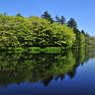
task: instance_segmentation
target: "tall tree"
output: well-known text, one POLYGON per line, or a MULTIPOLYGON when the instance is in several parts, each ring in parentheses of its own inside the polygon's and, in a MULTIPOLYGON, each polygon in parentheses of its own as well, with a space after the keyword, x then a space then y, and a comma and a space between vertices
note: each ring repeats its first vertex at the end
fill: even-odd
POLYGON ((57 14, 55 18, 57 20, 55 22, 62 24, 65 24, 65 20, 66 22, 64 15, 63 17, 62 15, 60 19, 58 16, 57 14))
POLYGON ((60 19, 57 14, 55 17, 56 22, 55 20, 55 22, 59 23, 60 19))
POLYGON ((16 16, 23 17, 19 12, 18 14, 14 15, 16 16))
POLYGON ((85 35, 84 29, 83 31, 82 29, 81 33, 85 35))
POLYGON ((49 11, 45 11, 44 14, 41 15, 41 16, 42 19, 46 19, 52 23, 54 22, 52 17, 51 16, 48 12, 49 11))
POLYGON ((62 23, 60 24, 65 24, 65 20, 66 21, 64 16, 61 16, 60 22, 62 23))
POLYGON ((67 23, 68 26, 72 28, 77 28, 77 24, 75 20, 72 18, 70 18, 70 19, 67 23))

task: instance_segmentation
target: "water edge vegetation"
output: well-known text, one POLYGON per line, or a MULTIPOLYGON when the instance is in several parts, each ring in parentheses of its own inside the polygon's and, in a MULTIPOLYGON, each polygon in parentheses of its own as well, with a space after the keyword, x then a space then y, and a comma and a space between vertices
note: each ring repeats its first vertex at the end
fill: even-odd
POLYGON ((95 47, 95 37, 90 36, 89 34, 84 32, 84 30, 80 31, 79 30, 77 27, 77 23, 76 22, 72 17, 67 23, 64 16, 58 17, 58 15, 57 14, 54 21, 50 14, 46 11, 41 15, 41 17, 35 16, 30 16, 26 18, 26 17, 21 16, 21 14, 18 14, 14 16, 8 16, 5 12, 4 14, 0 14, 0 50, 17 50, 26 51, 24 50, 33 51, 41 51, 41 52, 50 50, 50 51, 54 49, 55 50, 65 49, 76 48, 82 48, 91 47, 95 47), (50 48, 51 46, 51 50, 50 48))

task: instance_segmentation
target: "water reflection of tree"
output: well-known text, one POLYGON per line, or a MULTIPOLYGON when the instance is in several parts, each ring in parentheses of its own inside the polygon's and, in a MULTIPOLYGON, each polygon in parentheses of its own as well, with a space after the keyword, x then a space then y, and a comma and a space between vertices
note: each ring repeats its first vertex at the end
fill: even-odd
POLYGON ((73 78, 75 76, 76 72, 78 66, 82 64, 82 66, 84 62, 88 60, 94 56, 95 58, 95 53, 92 52, 94 51, 82 50, 78 50, 76 51, 67 51, 63 53, 59 54, 48 54, 44 53, 34 54, 28 54, 30 53, 22 54, 17 53, 7 54, 6 52, 2 53, 0 53, 0 83, 1 87, 3 86, 7 87, 8 84, 16 83, 19 84, 22 82, 29 81, 29 83, 32 83, 37 82, 41 80, 41 84, 42 82, 46 87, 51 81, 51 80, 55 79, 56 81, 60 78, 62 80, 66 77, 64 76, 68 74, 70 78, 73 78))
POLYGON ((60 74, 55 77, 56 82, 59 78, 63 81, 63 80, 65 77, 65 75, 64 74, 60 74))

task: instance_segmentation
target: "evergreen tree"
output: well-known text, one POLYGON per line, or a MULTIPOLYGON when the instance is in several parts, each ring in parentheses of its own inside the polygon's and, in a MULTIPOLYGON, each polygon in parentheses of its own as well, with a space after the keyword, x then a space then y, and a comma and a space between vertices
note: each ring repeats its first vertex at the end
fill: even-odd
POLYGON ((60 18, 56 15, 55 19, 57 20, 55 22, 62 24, 65 24, 65 20, 66 21, 64 16, 60 16, 62 17, 60 18))
POLYGON ((72 28, 77 28, 77 24, 75 20, 72 18, 70 18, 70 19, 67 23, 68 26, 72 28))
POLYGON ((61 16, 60 22, 62 23, 60 24, 65 24, 65 20, 66 21, 64 16, 61 16))
POLYGON ((84 29, 83 31, 82 29, 81 33, 85 35, 84 29))
POLYGON ((18 17, 16 16, 23 17, 20 13, 19 13, 14 16, 18 17))
POLYGON ((59 19, 58 15, 56 15, 55 18, 56 21, 54 21, 59 23, 60 21, 60 17, 59 19))
POLYGON ((52 23, 54 22, 51 16, 48 12, 49 11, 45 11, 44 14, 41 15, 42 20, 43 19, 46 19, 52 23))

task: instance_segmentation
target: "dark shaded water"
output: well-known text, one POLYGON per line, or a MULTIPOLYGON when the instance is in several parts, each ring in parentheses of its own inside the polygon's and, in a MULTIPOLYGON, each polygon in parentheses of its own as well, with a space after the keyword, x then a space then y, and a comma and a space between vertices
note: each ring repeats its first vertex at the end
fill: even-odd
POLYGON ((42 53, 38 54, 24 53, 23 54, 19 53, 14 53, 0 52, 0 95, 95 95, 95 49, 85 50, 81 49, 83 50, 78 50, 68 51, 58 54, 50 54, 42 53))

